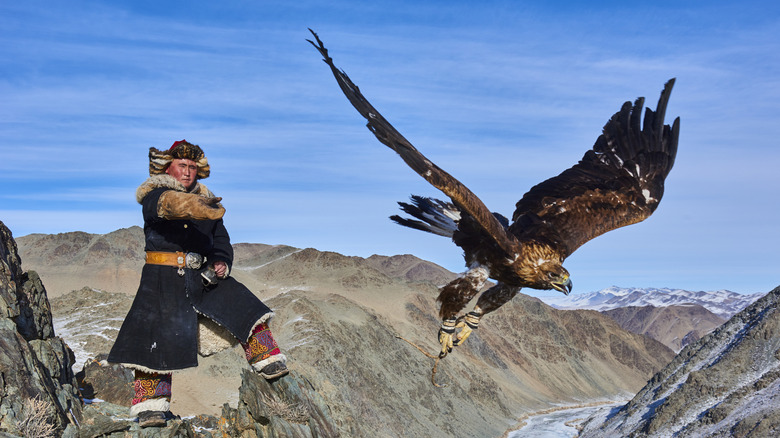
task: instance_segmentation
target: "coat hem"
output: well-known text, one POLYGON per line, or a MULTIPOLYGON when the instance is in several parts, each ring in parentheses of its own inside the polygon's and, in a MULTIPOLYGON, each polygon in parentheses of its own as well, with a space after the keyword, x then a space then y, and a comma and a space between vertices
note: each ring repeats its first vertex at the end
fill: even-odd
POLYGON ((151 368, 141 365, 130 363, 120 363, 120 365, 126 368, 135 370, 147 373, 154 373, 168 375, 172 375, 174 371, 183 370, 189 368, 197 367, 197 364, 191 366, 187 366, 180 368, 175 369, 177 370, 159 370, 151 368))

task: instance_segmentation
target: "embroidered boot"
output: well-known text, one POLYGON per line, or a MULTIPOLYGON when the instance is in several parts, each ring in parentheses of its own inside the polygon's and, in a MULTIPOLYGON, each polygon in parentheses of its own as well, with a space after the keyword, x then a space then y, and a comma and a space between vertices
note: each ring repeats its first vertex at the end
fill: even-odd
POLYGON ((172 374, 163 374, 136 370, 134 384, 135 395, 133 399, 130 414, 138 417, 140 427, 162 427, 166 425, 166 413, 170 408, 172 374))
POLYGON ((281 352, 266 323, 259 323, 253 330, 246 343, 242 343, 247 361, 252 367, 254 371, 259 373, 263 377, 269 380, 284 376, 289 372, 285 364, 286 358, 281 352))

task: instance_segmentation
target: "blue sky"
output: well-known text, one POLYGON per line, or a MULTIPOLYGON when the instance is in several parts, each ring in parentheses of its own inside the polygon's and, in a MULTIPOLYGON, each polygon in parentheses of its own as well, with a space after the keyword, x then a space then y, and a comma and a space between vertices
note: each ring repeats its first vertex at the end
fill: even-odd
POLYGON ((165 148, 182 137, 205 148, 213 175, 203 182, 225 200, 227 225, 234 242, 284 244, 363 257, 411 253, 457 272, 464 268, 460 250, 446 239, 397 226, 387 219, 410 194, 441 195, 375 139, 343 95, 317 52, 306 41, 309 27, 318 32, 339 67, 345 70, 379 111, 423 153, 474 191, 492 209, 510 217, 516 201, 533 185, 575 164, 598 137, 602 126, 623 102, 641 96, 654 108, 665 80, 677 78, 666 118, 682 117, 679 153, 659 209, 648 221, 605 234, 583 246, 565 262, 578 293, 612 286, 681 288, 692 290, 729 289, 741 293, 766 292, 780 283, 778 180, 780 125, 777 120, 780 92, 780 7, 776 2, 611 2, 439 1, 303 2, 233 1, 1 2, 0 12, 0 218, 16 235, 77 231, 102 233, 142 223, 133 191, 148 175, 148 147, 165 148))

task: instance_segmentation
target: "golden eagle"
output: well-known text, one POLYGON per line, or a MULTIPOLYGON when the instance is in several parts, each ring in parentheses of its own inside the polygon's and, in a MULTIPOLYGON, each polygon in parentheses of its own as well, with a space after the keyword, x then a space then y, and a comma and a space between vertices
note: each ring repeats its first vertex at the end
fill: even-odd
POLYGON ((402 210, 417 219, 408 219, 397 216, 390 217, 401 225, 449 237, 463 250, 468 271, 442 288, 438 298, 442 323, 438 341, 442 344, 441 357, 463 342, 477 326, 481 317, 508 302, 523 287, 545 290, 554 289, 568 295, 572 286, 568 272, 562 265, 563 261, 584 243, 604 233, 648 218, 658 206, 664 191, 664 182, 675 161, 679 130, 679 117, 672 126, 664 125, 665 111, 675 79, 668 80, 662 92, 656 110, 646 109, 643 124, 640 120, 645 99, 640 97, 634 103, 628 102, 607 122, 595 144, 576 165, 531 188, 516 205, 511 224, 501 215, 490 212, 480 199, 456 179, 427 159, 386 120, 365 98, 342 70, 337 69, 319 37, 309 29, 318 43, 308 40, 320 53, 331 69, 340 87, 351 103, 368 122, 367 126, 380 142, 397 152, 412 169, 450 198, 451 203, 412 195, 412 204, 400 203, 402 210), (459 313, 484 285, 488 277, 498 282, 480 296, 473 311, 459 317, 459 313))

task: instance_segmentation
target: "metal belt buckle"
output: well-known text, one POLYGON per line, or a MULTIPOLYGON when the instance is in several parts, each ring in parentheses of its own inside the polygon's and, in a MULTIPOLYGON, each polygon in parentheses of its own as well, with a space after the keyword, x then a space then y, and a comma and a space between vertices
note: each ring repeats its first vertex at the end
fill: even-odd
POLYGON ((202 265, 203 261, 203 257, 199 254, 195 253, 187 253, 185 257, 186 257, 185 262, 185 266, 190 269, 199 269, 202 265))

